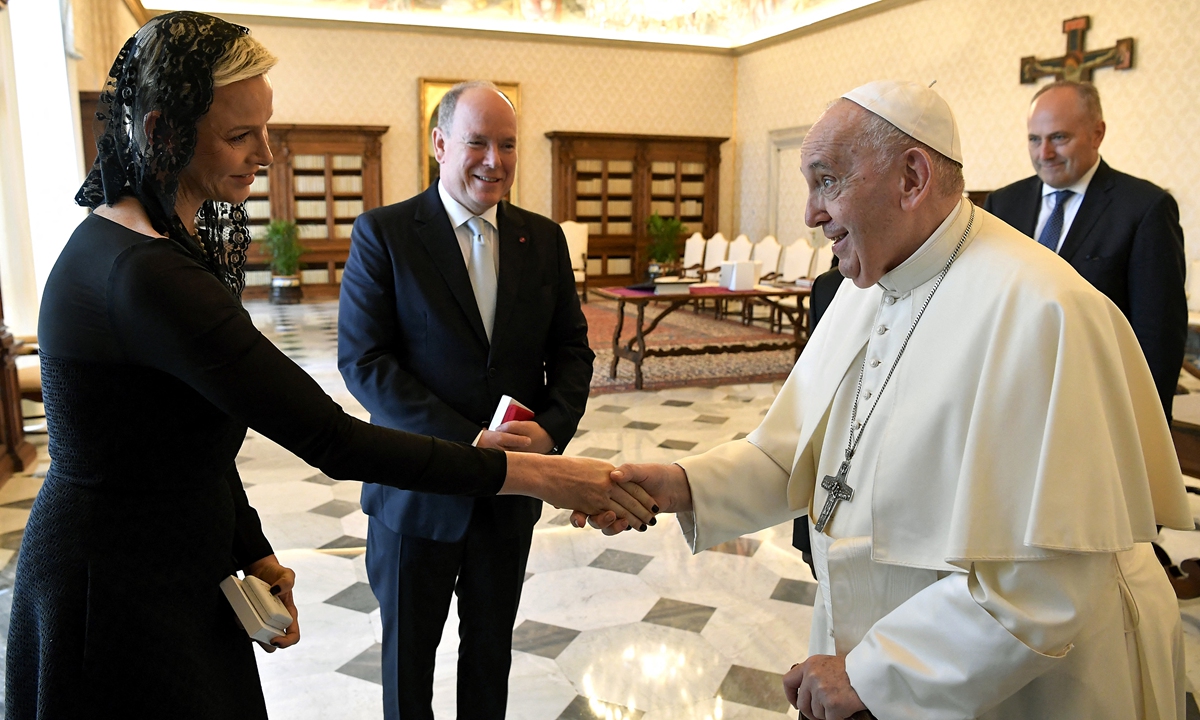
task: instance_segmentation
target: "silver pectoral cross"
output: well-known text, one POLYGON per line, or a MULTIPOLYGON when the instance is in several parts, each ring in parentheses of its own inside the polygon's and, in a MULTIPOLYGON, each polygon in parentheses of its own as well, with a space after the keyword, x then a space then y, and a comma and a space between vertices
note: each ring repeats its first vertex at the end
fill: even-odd
POLYGON ((845 460, 841 465, 836 476, 826 476, 822 481, 821 486, 828 492, 827 499, 814 527, 817 532, 822 532, 830 519, 838 503, 843 500, 850 502, 854 494, 853 488, 846 483, 846 478, 850 465, 850 460, 845 460))

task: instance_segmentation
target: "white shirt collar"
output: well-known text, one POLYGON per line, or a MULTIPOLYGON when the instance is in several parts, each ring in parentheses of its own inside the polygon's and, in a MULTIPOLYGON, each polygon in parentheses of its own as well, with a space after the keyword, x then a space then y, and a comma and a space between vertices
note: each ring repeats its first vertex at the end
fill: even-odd
POLYGON ((911 291, 935 277, 945 265, 956 248, 970 217, 970 201, 964 198, 948 215, 927 240, 908 258, 895 268, 880 278, 879 285, 889 292, 903 294, 911 291))
MULTIPOLYGON (((438 192, 444 207, 450 219, 452 227, 456 229, 465 224, 474 214, 451 196, 439 179, 438 184, 438 192)), ((498 230, 497 215, 497 206, 492 206, 479 216, 487 222, 494 230, 498 230)))
POLYGON ((1042 185, 1042 194, 1043 198, 1061 190, 1069 190, 1076 194, 1074 196, 1082 197, 1085 193, 1095 173, 1096 173, 1101 160, 1099 156, 1094 165, 1077 181, 1073 184, 1065 188, 1055 188, 1043 182, 1042 185))

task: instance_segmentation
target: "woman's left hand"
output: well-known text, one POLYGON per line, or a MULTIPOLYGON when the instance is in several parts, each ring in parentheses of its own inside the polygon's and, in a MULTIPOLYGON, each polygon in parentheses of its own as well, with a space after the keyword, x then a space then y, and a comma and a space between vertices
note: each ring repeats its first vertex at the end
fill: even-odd
POLYGON ((298 614, 293 597, 295 574, 291 569, 280 565, 275 555, 269 555, 247 566, 243 571, 249 575, 253 575, 268 584, 273 592, 283 603, 294 620, 287 630, 285 636, 272 639, 269 643, 278 648, 290 647, 298 642, 300 637, 298 614))

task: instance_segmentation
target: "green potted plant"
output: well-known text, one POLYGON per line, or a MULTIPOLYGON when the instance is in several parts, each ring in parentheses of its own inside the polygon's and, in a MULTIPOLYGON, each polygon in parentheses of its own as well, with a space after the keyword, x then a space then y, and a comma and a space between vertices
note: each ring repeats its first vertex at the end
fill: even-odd
POLYGON ((650 216, 647 221, 647 230, 651 240, 646 250, 649 260, 647 273, 651 281, 663 273, 664 267, 676 263, 678 259, 678 239, 686 230, 684 225, 678 218, 664 218, 656 213, 650 216))
POLYGON ((303 294, 299 275, 301 255, 307 250, 298 243, 298 227, 295 222, 286 220, 272 220, 267 227, 264 244, 271 257, 270 265, 272 272, 270 302, 277 304, 295 304, 301 301, 303 294))

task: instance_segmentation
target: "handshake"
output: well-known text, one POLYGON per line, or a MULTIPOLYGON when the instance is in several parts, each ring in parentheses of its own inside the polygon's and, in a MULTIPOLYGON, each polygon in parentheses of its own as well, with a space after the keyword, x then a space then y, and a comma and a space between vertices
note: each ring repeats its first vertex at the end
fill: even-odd
POLYGON ((508 452, 508 474, 500 494, 521 494, 539 498, 558 508, 572 508, 572 525, 582 528, 587 523, 609 535, 632 529, 643 531, 655 523, 658 512, 686 512, 692 509, 690 489, 683 469, 676 465, 648 464, 626 464, 619 467, 595 459, 508 452))

